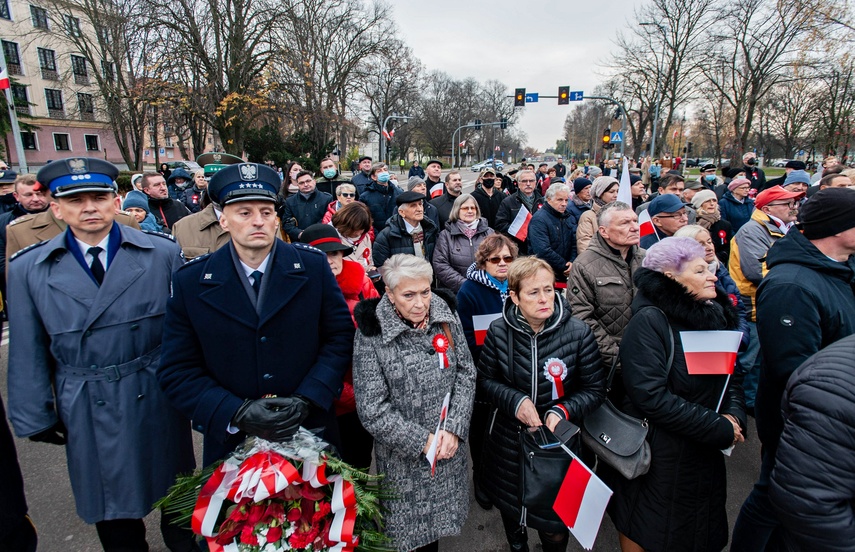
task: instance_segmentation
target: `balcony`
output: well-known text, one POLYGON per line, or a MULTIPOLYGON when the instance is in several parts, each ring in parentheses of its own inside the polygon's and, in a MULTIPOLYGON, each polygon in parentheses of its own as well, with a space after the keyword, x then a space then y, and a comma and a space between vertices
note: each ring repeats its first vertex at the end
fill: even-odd
POLYGON ((95 116, 94 112, 80 112, 80 120, 83 121, 87 121, 91 122, 95 121, 95 116))
POLYGON ((57 119, 64 119, 66 118, 66 114, 64 110, 65 109, 53 109, 49 108, 48 110, 49 116, 50 118, 57 119))
POLYGON ((31 116, 31 110, 29 105, 25 105, 27 106, 16 106, 16 110, 17 114, 27 116, 31 116))
POLYGON ((75 74, 74 77, 75 84, 80 85, 88 85, 90 84, 90 80, 88 75, 85 75, 75 74))
POLYGON ((43 79, 48 80, 59 81, 59 76, 57 71, 52 69, 41 68, 41 74, 43 79))
POLYGON ((7 68, 9 75, 23 75, 22 68, 19 63, 7 63, 7 68))

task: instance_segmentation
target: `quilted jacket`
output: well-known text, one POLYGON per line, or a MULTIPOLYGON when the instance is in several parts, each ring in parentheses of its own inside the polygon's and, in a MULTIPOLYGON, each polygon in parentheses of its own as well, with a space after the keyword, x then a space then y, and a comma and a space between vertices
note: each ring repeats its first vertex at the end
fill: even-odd
POLYGON ((617 354, 623 332, 632 314, 631 305, 635 292, 632 276, 640 267, 646 253, 644 249, 634 246, 630 249, 630 262, 615 254, 598 232, 591 241, 588 249, 578 256, 573 265, 568 280, 568 297, 574 315, 588 324, 594 332, 603 360, 604 370, 608 370, 617 354))

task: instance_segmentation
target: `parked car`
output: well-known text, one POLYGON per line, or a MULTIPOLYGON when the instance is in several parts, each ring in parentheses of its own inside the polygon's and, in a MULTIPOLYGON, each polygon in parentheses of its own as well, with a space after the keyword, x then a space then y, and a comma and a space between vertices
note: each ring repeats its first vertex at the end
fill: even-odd
POLYGON ((785 167, 785 165, 791 160, 789 159, 777 159, 773 161, 772 165, 775 167, 785 167))
POLYGON ((482 162, 476 164, 471 167, 472 172, 479 172, 487 167, 492 167, 496 170, 500 171, 504 169, 504 163, 500 160, 493 161, 491 158, 482 162))
POLYGON ((173 161, 165 163, 170 170, 174 170, 177 168, 182 168, 192 175, 198 170, 203 168, 197 163, 194 161, 182 160, 180 161, 173 161))

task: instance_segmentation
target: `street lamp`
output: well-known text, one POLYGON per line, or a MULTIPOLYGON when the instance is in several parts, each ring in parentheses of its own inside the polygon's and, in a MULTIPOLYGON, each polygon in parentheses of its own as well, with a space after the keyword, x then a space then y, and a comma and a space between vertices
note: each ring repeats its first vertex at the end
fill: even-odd
MULTIPOLYGON (((656 104, 653 125, 650 156, 652 160, 655 156, 656 134, 657 136, 658 123, 661 101, 661 77, 664 67, 660 68, 660 61, 657 64, 657 81, 656 104)), ((665 27, 658 23, 646 22, 640 22, 639 25, 644 26, 655 26, 662 32, 663 36, 662 63, 664 63, 666 44, 667 46, 667 33, 665 27)))
POLYGON ((394 114, 386 117, 381 127, 381 131, 380 135, 381 139, 380 146, 380 156, 381 162, 386 163, 384 148, 386 142, 386 138, 383 131, 385 130, 389 121, 396 119, 401 119, 405 121, 405 123, 409 121, 410 116, 404 115, 394 114))

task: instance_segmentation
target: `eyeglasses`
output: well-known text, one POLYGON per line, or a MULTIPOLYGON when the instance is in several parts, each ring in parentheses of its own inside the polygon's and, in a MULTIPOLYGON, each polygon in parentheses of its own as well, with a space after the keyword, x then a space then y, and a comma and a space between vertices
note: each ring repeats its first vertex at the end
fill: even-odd
POLYGON ((497 256, 488 258, 487 261, 492 264, 498 264, 503 261, 504 263, 509 264, 514 261, 514 257, 509 255, 507 256, 501 256, 503 257, 497 256))
POLYGON ((770 203, 766 205, 770 207, 773 206, 786 206, 791 209, 793 209, 799 204, 795 201, 791 201, 789 202, 784 202, 770 203))
POLYGON ((355 198, 356 196, 356 194, 355 193, 343 192, 339 194, 341 197, 348 198, 355 198))
POLYGON ((681 211, 683 212, 680 212, 668 215, 664 215, 660 214, 656 215, 657 217, 664 218, 676 218, 674 219, 688 218, 688 213, 685 211, 681 211))
POLYGON ((523 180, 520 180, 519 183, 534 183, 537 181, 534 179, 527 179, 523 180))
POLYGON ((474 206, 462 206, 461 205, 460 210, 471 211, 477 211, 478 207, 474 206))

